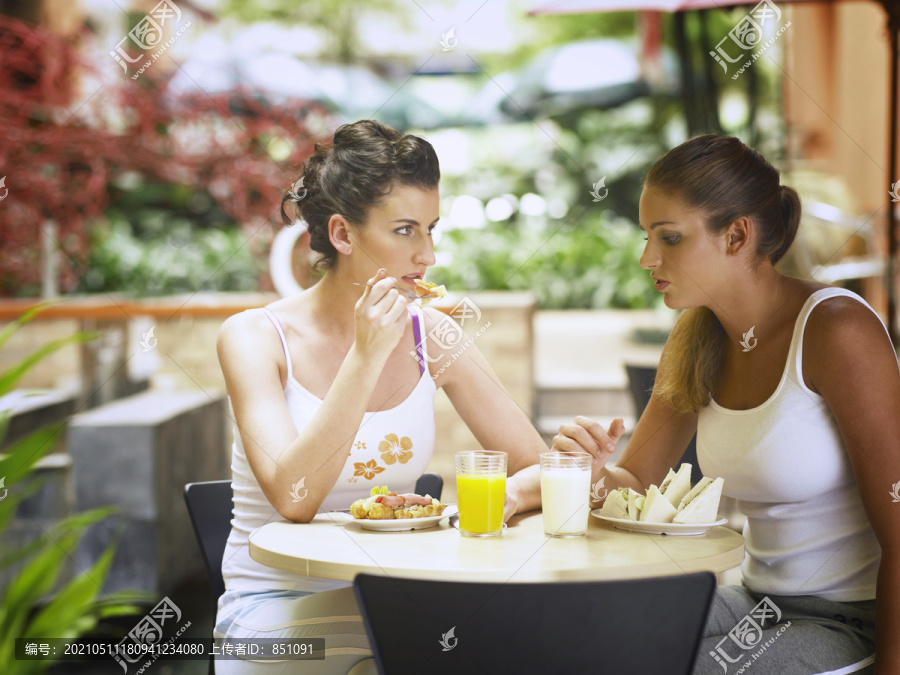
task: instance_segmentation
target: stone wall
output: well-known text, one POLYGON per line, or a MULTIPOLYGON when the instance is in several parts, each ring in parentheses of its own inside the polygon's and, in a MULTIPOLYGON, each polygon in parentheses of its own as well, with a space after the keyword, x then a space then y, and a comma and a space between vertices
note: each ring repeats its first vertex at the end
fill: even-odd
POLYGON ((136 587, 166 594, 192 574, 204 569, 183 498, 186 483, 228 478, 229 468, 224 452, 226 434, 225 396, 220 390, 185 392, 147 392, 122 399, 74 416, 69 424, 68 443, 74 477, 76 511, 112 505, 118 507, 118 514, 92 527, 79 545, 75 560, 85 570, 114 539, 117 528, 123 527, 115 558, 105 586, 107 591, 136 587))

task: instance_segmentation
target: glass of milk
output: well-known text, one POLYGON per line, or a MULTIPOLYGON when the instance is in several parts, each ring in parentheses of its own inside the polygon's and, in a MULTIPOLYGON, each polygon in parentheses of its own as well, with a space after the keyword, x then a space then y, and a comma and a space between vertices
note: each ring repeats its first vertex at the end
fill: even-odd
POLYGON ((544 533, 552 537, 581 537, 586 535, 590 507, 589 503, 591 486, 592 455, 580 452, 548 452, 540 454, 541 476, 541 487, 544 533))

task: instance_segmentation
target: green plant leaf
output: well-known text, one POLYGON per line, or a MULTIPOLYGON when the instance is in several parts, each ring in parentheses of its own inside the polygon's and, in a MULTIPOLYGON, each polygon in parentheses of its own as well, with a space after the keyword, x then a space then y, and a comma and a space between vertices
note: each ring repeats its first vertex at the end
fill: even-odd
POLYGON ((59 301, 47 301, 35 305, 28 309, 24 313, 11 323, 0 331, 0 348, 2 348, 15 332, 25 324, 33 320, 37 314, 49 306, 57 303, 59 301))
MULTIPOLYGON (((15 490, 10 492, 4 500, 0 504, 0 533, 5 531, 12 519, 19 504, 24 500, 39 490, 45 481, 33 480, 27 482, 24 486, 19 486, 15 490)), ((17 562, 24 557, 21 551, 16 550, 11 552, 5 552, 5 556, 0 556, 0 570, 17 562)), ((33 544, 28 544, 25 548, 29 550, 33 544)))
POLYGON ((120 539, 116 537, 100 556, 90 569, 78 575, 57 593, 54 598, 38 612, 22 633, 22 637, 34 638, 45 637, 74 638, 96 627, 97 617, 94 611, 94 605, 97 597, 103 593, 102 587, 120 539))
POLYGON ((5 477, 7 488, 21 481, 31 472, 34 465, 54 448, 57 441, 64 428, 64 422, 56 425, 39 429, 16 441, 7 448, 4 454, 0 455, 0 477, 5 477))
POLYGON ((7 394, 25 373, 50 354, 69 344, 89 341, 99 336, 98 332, 81 332, 73 335, 55 340, 40 347, 12 367, 0 373, 0 396, 7 394))
POLYGON ((0 635, 20 635, 30 609, 43 599, 55 585, 66 559, 70 556, 87 527, 113 514, 116 510, 110 506, 81 513, 66 519, 41 538, 46 545, 10 583, 0 603, 0 635))

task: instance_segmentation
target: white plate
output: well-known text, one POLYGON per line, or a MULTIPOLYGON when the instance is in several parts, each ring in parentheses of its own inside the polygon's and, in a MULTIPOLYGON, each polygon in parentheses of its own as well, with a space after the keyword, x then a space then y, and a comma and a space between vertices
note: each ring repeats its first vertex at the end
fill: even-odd
POLYGON ((357 519, 347 512, 339 511, 335 514, 344 519, 344 523, 354 523, 359 524, 361 528, 374 531, 386 531, 391 532, 406 531, 430 528, 436 525, 442 520, 456 514, 457 510, 457 505, 447 505, 441 515, 427 517, 404 519, 391 519, 379 520, 357 519))
POLYGON ((618 529, 639 533, 652 534, 679 535, 697 535, 706 533, 710 528, 727 524, 727 518, 721 517, 713 523, 690 524, 641 522, 628 519, 618 519, 600 515, 600 509, 594 509, 590 515, 612 524, 618 529))

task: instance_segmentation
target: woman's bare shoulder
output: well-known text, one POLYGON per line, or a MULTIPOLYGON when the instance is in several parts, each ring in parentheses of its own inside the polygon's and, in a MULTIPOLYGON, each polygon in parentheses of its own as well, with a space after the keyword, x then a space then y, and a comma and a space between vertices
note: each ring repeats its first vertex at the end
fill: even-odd
POLYGON ((885 327, 879 316, 870 308, 854 297, 840 295, 821 300, 811 312, 807 321, 803 347, 810 357, 809 362, 824 367, 835 367, 844 368, 859 358, 881 358, 885 355, 894 355, 885 327))
POLYGON ((280 341, 277 332, 268 316, 259 308, 242 311, 227 318, 220 327, 217 336, 217 350, 221 359, 255 360, 254 355, 258 358, 276 347, 280 350, 280 341))

